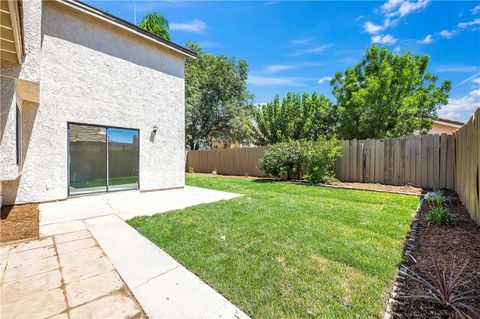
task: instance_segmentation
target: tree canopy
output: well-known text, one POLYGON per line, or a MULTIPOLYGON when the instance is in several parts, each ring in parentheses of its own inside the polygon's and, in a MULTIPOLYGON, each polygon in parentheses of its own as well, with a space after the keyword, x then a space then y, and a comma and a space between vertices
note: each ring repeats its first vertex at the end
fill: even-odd
POLYGON ((171 37, 169 31, 169 23, 167 19, 163 15, 159 13, 148 13, 139 24, 140 27, 162 38, 170 41, 171 37))
POLYGON ((374 138, 395 137, 412 134, 416 131, 425 132, 430 128, 440 106, 446 104, 451 86, 450 81, 446 81, 437 87, 438 77, 426 71, 430 57, 413 55, 409 52, 399 55, 395 54, 387 49, 373 45, 367 51, 361 62, 353 68, 347 69, 344 73, 338 72, 332 80, 333 94, 337 99, 336 112, 338 119, 338 134, 342 139, 361 138, 374 138))
POLYGON ((323 135, 330 135, 334 133, 335 119, 333 105, 327 97, 314 93, 310 96, 306 91, 303 95, 296 93, 289 93, 280 101, 278 94, 272 102, 266 103, 255 110, 254 117, 257 127, 255 134, 256 142, 262 145, 266 145, 293 140, 305 139, 316 140, 323 135))
POLYGON ((197 43, 191 42, 186 46, 197 54, 197 59, 188 59, 185 66, 186 102, 186 147, 192 150, 211 146, 215 141, 230 142, 241 142, 250 138, 252 127, 249 117, 252 111, 252 96, 247 90, 248 65, 246 61, 233 58, 222 55, 218 56, 205 53, 197 43))

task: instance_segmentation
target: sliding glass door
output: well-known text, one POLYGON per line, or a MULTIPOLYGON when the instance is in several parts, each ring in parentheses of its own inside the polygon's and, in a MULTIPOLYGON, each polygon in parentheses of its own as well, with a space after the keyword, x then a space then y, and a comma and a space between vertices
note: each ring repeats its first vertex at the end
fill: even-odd
POLYGON ((138 130, 77 124, 69 124, 69 195, 132 189, 138 189, 139 173, 139 134, 138 130))

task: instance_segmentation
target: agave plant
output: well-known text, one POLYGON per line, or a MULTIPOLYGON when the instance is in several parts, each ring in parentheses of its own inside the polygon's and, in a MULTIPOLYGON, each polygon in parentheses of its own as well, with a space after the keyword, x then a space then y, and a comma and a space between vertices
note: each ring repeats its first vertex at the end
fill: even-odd
POLYGON ((462 279, 462 274, 469 261, 468 259, 458 270, 455 264, 453 264, 449 272, 445 263, 442 271, 435 257, 431 256, 432 262, 435 272, 432 282, 417 274, 412 271, 408 270, 404 273, 424 286, 427 290, 426 294, 411 296, 414 298, 422 298, 427 299, 442 305, 447 308, 453 309, 460 319, 471 319, 480 318, 480 310, 469 304, 472 301, 477 298, 474 290, 471 290, 463 292, 458 292, 459 289, 469 283, 471 281, 462 279))

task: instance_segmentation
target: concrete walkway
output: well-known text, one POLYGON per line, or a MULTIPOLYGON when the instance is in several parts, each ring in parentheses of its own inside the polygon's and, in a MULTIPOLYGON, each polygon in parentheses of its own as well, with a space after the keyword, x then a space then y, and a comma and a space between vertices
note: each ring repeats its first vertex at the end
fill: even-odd
POLYGON ((153 214, 200 204, 235 198, 241 195, 192 187, 182 189, 144 193, 133 191, 75 198, 64 201, 40 204, 40 231, 42 235, 51 235, 81 229, 89 229, 149 318, 209 318, 250 318, 212 288, 166 253, 123 221, 136 216, 153 214))

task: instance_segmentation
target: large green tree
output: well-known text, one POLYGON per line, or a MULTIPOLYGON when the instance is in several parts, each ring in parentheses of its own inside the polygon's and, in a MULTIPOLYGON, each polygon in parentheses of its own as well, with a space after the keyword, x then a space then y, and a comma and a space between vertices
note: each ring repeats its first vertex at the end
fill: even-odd
POLYGON ((169 23, 167 19, 163 15, 159 13, 148 13, 139 24, 140 27, 160 37, 170 41, 171 37, 169 31, 169 23))
POLYGON ((293 140, 306 139, 315 140, 324 135, 328 136, 334 133, 335 125, 334 109, 332 104, 327 97, 314 92, 311 96, 306 92, 302 95, 298 93, 289 93, 280 101, 278 94, 271 103, 269 102, 260 106, 255 110, 254 117, 257 128, 255 132, 256 140, 257 144, 266 145, 293 140))
POLYGON ((208 148, 216 141, 227 142, 244 142, 250 138, 252 126, 249 120, 252 110, 252 96, 247 90, 248 65, 246 61, 228 57, 223 55, 217 56, 205 53, 197 43, 187 43, 188 48, 197 53, 197 59, 187 59, 185 67, 186 99, 186 148, 191 149, 208 148))
POLYGON ((426 71, 430 58, 424 55, 420 56, 414 55, 409 52, 399 55, 392 52, 387 49, 373 45, 366 52, 361 62, 353 68, 347 69, 344 73, 338 72, 332 80, 333 94, 337 98, 338 133, 340 137, 345 139, 358 138, 374 138, 395 137, 412 134, 416 131, 425 132, 430 128, 440 106, 445 105, 448 99, 451 84, 448 80, 437 86, 438 77, 426 71))

